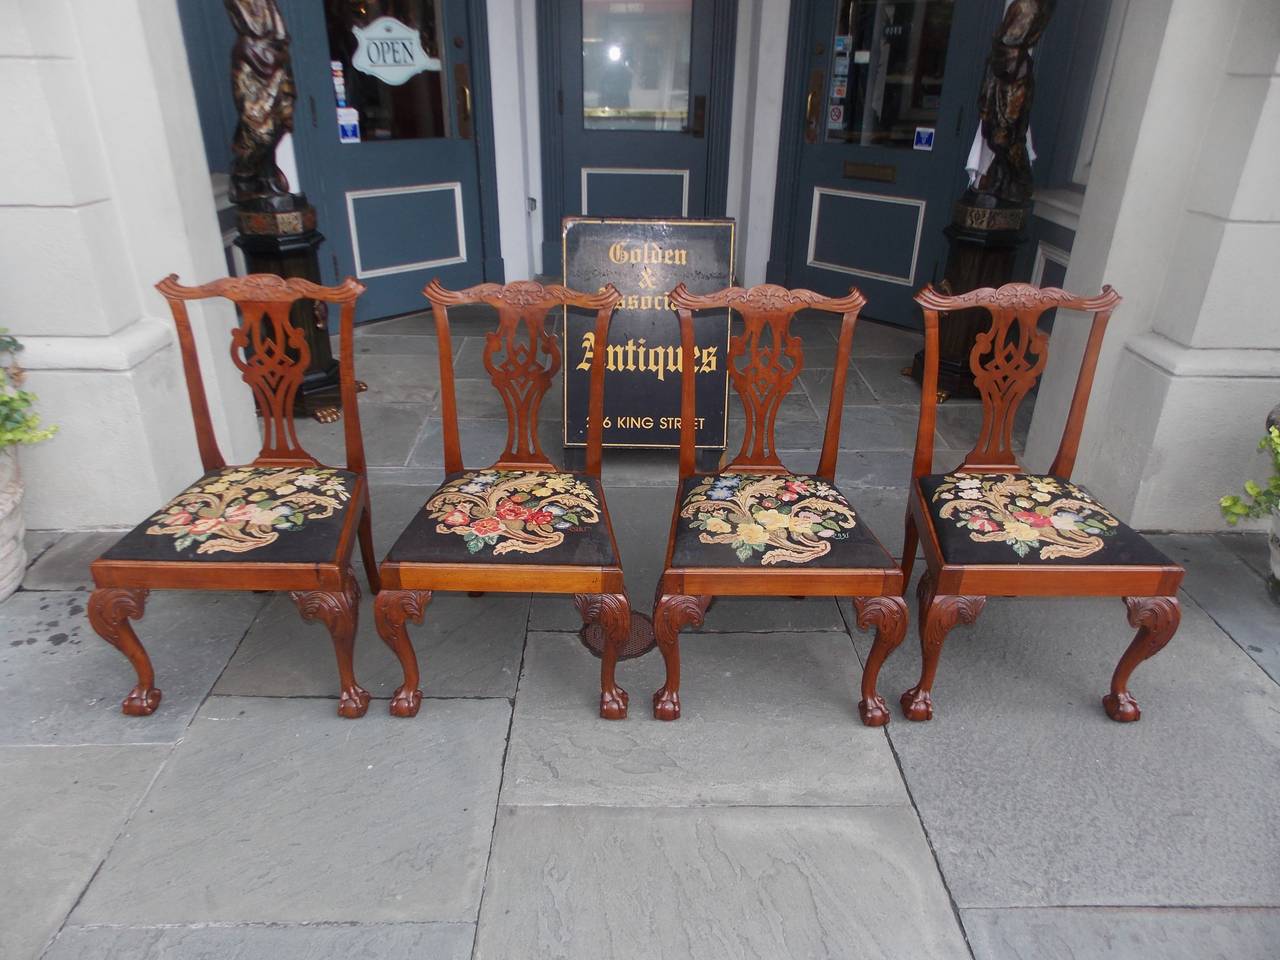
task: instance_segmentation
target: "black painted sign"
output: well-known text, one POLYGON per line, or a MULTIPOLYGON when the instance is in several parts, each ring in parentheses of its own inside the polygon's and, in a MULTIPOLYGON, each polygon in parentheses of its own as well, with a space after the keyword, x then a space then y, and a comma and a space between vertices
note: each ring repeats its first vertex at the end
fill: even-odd
MULTIPOLYGON (((639 220, 566 218, 563 225, 564 285, 591 293, 612 282, 623 298, 612 319, 606 352, 604 445, 616 447, 679 447, 682 360, 678 321, 667 294, 682 282, 695 294, 709 294, 731 285, 736 227, 733 220, 639 220)), ((695 324, 696 342, 697 446, 712 448, 725 447, 729 311, 721 319, 700 312, 695 324)), ((583 446, 586 442, 590 368, 594 352, 594 314, 567 309, 564 321, 564 445, 583 446)))

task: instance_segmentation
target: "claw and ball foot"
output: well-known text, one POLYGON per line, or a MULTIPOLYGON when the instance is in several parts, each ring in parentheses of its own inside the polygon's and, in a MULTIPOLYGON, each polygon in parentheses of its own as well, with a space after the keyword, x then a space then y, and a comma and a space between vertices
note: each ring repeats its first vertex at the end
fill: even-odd
POLYGON ((857 626, 864 630, 874 626, 876 630, 874 643, 863 671, 861 686, 861 698, 858 705, 859 715, 863 724, 869 726, 883 726, 889 722, 890 715, 883 698, 877 694, 877 681, 879 672, 885 660, 902 641, 905 634, 908 616, 906 603, 898 596, 879 597, 855 597, 853 601, 857 616, 857 626))
POLYGON ((365 716, 371 695, 357 683, 354 675, 353 656, 360 592, 354 577, 348 569, 343 589, 339 591, 295 591, 290 594, 305 621, 322 621, 330 631, 338 663, 341 687, 338 714, 344 718, 353 719, 365 716))
POLYGON ((902 695, 900 702, 905 716, 912 721, 928 721, 933 715, 931 692, 943 643, 948 632, 959 623, 973 624, 985 604, 986 598, 982 596, 940 595, 936 593, 932 574, 927 574, 921 578, 918 588, 919 610, 918 626, 922 653, 922 670, 918 683, 902 695))
POLYGON ((1137 702, 1128 689, 1128 679, 1137 665, 1159 652, 1171 639, 1180 622, 1180 605, 1176 597, 1125 597, 1129 623, 1138 631, 1114 671, 1110 692, 1103 697, 1103 705, 1108 716, 1115 722, 1133 722, 1140 719, 1141 712, 1137 702))
POLYGON ((577 594, 573 599, 585 625, 598 623, 602 629, 603 643, 601 658, 599 717, 614 720, 626 719, 628 710, 628 693, 617 684, 615 675, 619 649, 629 636, 631 627, 631 610, 629 600, 625 594, 577 594))
POLYGON ((425 610, 432 597, 431 591, 409 590, 383 590, 376 596, 374 605, 375 625, 378 634, 396 655, 401 665, 404 679, 392 698, 389 709, 391 716, 408 718, 416 716, 420 708, 422 696, 417 658, 407 632, 406 620, 420 625, 423 621, 425 610))
POLYGON ((653 616, 653 626, 656 641, 664 659, 666 674, 664 685, 653 695, 653 714, 655 719, 669 721, 678 719, 681 712, 679 693, 680 680, 679 633, 687 625, 701 626, 711 598, 674 594, 662 594, 656 603, 653 616))
POLYGON ((128 621, 142 619, 149 590, 142 588, 99 588, 94 591, 90 598, 87 611, 91 626, 105 640, 124 654, 135 669, 138 681, 122 702, 122 712, 127 715, 138 716, 151 715, 157 708, 161 699, 161 691, 154 686, 154 673, 151 661, 128 621))

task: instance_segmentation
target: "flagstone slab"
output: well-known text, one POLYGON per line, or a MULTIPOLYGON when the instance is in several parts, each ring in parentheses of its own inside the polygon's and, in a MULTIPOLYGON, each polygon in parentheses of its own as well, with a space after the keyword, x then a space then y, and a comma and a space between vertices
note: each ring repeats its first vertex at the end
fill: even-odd
POLYGON ((484 904, 477 932, 476 960, 508 960, 513 957, 599 960, 639 958, 795 958, 908 957, 921 960, 970 957, 911 807, 773 809, 751 808, 648 809, 549 807, 502 807, 499 814, 484 904))
POLYGON ((93 584, 89 568, 91 563, 120 539, 126 531, 121 530, 71 532, 65 534, 40 554, 27 570, 22 585, 24 590, 93 590, 93 584))
POLYGON ((165 746, 60 746, 56 747, 0 747, 0 807, 5 813, 4 829, 0 833, 0 957, 22 960, 36 957, 63 922, 172 748, 165 746))
POLYGON ((88 593, 60 591, 20 591, 0 606, 0 684, 6 692, 0 700, 0 744, 171 743, 178 740, 267 599, 251 593, 188 591, 153 591, 147 601, 143 620, 131 622, 151 657, 163 699, 155 713, 148 717, 123 716, 119 704, 137 681, 128 659, 94 632, 86 616, 88 593))
POLYGON ((24 534, 24 545, 27 555, 27 562, 30 566, 51 547, 66 535, 67 531, 57 530, 26 530, 24 534))
POLYGON ((1217 541, 1241 558, 1260 575, 1265 578, 1270 576, 1270 557, 1267 533, 1258 532, 1242 532, 1240 533, 1222 533, 1215 536, 1217 541))
MULTIPOLYGON (((1164 651, 1139 666, 1129 684, 1143 711, 1139 723, 1117 724, 1107 719, 1100 702, 1116 662, 1133 635, 1119 599, 990 599, 974 626, 955 629, 945 643, 934 689, 934 719, 914 724, 896 715, 887 729, 954 899, 960 907, 1280 905, 1280 820, 1274 815, 1280 790, 1280 689, 1185 595, 1182 626, 1164 651)), ((881 674, 881 690, 891 702, 918 678, 919 646, 912 639, 890 658, 881 674)), ((855 642, 865 655, 869 641, 860 635, 855 642)))
POLYGON ((1088 908, 963 910, 960 915, 976 960, 1181 960, 1274 960, 1280 940, 1280 910, 1088 908))
POLYGON ((215 697, 207 701, 73 914, 74 925, 150 926, 159 924, 474 921, 479 904, 510 714, 509 703, 496 700, 438 701, 410 722, 374 711, 358 722, 317 714, 314 700, 215 697))
MULTIPOLYGON (((529 608, 529 595, 491 593, 481 597, 437 592, 427 607, 423 625, 406 624, 418 657, 426 697, 514 697, 529 608)), ((329 635, 322 624, 303 621, 288 595, 275 596, 251 628, 213 690, 217 695, 290 697, 295 696, 338 697, 339 688, 336 662, 329 635)), ((355 669, 358 682, 376 698, 390 698, 404 678, 398 659, 376 633, 372 598, 365 589, 360 607, 355 652, 355 669)), ((386 704, 374 704, 371 710, 385 711, 386 704)))
POLYGON ((1280 684, 1280 608, 1269 595, 1265 578, 1245 559, 1218 538, 1185 534, 1150 535, 1151 542, 1187 569, 1182 589, 1192 597, 1273 680, 1280 684))
POLYGON ((598 719, 598 663, 571 634, 531 634, 527 644, 503 786, 504 804, 687 805, 723 804, 844 805, 907 803, 907 795, 883 731, 862 726, 855 705, 861 669, 847 635, 834 633, 692 635, 682 640, 682 717, 673 723, 653 720, 648 701, 663 679, 662 660, 656 653, 619 665, 619 681, 630 693, 630 717, 619 722, 598 719))
MULTIPOLYGON (((358 401, 366 463, 372 466, 405 466, 427 417, 436 413, 436 401, 433 396, 426 402, 389 402, 377 400, 363 393, 358 401)), ((305 450, 323 463, 341 466, 348 464, 343 421, 321 423, 309 418, 301 418, 296 422, 299 441, 305 450)), ((393 358, 377 357, 379 363, 393 358)))
POLYGON ((63 930, 42 960, 184 960, 392 960, 470 960, 475 928, 471 923, 416 923, 410 924, 336 925, 246 925, 183 927, 70 927, 63 930))

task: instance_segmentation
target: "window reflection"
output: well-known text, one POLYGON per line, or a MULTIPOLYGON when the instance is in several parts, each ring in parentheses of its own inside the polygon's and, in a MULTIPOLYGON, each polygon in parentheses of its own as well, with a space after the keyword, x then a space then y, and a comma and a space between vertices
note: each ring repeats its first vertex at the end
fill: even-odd
POLYGON ((838 0, 833 40, 826 127, 826 141, 911 148, 916 142, 917 128, 927 128, 931 137, 938 118, 954 0, 838 0))
POLYGON ((586 130, 643 130, 680 131, 688 122, 692 10, 692 0, 653 0, 649 2, 621 2, 617 0, 583 0, 583 117, 586 130))

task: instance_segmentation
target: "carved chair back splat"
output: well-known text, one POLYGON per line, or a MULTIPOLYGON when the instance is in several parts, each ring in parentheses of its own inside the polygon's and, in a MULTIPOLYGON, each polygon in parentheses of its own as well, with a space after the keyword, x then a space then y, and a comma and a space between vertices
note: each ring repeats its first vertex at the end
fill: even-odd
MULTIPOLYGON (((933 714, 931 691, 943 641, 955 624, 975 622, 988 595, 1122 596, 1138 633, 1117 666, 1103 707, 1114 721, 1137 720, 1141 714, 1126 684, 1136 665, 1162 648, 1177 628, 1179 613, 1176 591, 1184 573, 1071 480, 1106 325, 1120 298, 1110 286, 1095 297, 1080 297, 1058 289, 1014 283, 948 297, 928 286, 916 296, 925 317, 925 356, 921 406, 906 523, 903 562, 904 584, 910 576, 919 539, 929 566, 918 587, 922 668, 919 682, 900 698, 907 718, 927 721, 933 714), (1027 472, 1012 450, 1015 413, 1045 369, 1049 337, 1038 325, 1043 312, 1056 308, 1093 315, 1059 449, 1046 475, 1027 472), (936 417, 940 327, 951 311, 981 308, 991 313, 991 327, 977 337, 969 362, 982 403, 982 427, 975 446, 949 475, 934 474, 932 461, 936 417)), ((1059 312, 1056 325, 1073 322, 1072 314, 1059 312)))
POLYGON ((217 280, 197 287, 183 286, 173 274, 155 286, 169 304, 175 320, 190 403, 203 466, 208 471, 225 465, 215 439, 186 304, 190 301, 222 297, 234 302, 239 316, 232 333, 231 358, 252 391, 263 426, 263 444, 254 464, 320 463, 301 447, 296 431, 295 400, 311 361, 305 333, 291 322, 290 309, 299 298, 339 305, 340 354, 339 361, 340 390, 344 408, 350 405, 351 413, 343 419, 348 470, 363 474, 366 464, 356 396, 353 354, 355 302, 366 287, 350 278, 331 288, 300 278, 285 279, 269 273, 217 280))
MULTIPOLYGON (((483 303, 497 309, 498 327, 486 335, 483 360, 493 385, 502 398, 507 416, 507 442, 494 467, 514 469, 557 469, 541 447, 538 432, 540 406, 563 362, 556 332, 547 330, 547 317, 552 308, 573 307, 596 311, 596 342, 602 342, 620 295, 611 284, 596 294, 583 294, 559 285, 544 285, 530 280, 505 284, 488 283, 452 292, 433 279, 424 292, 431 303, 439 344, 445 469, 448 474, 463 471, 458 428, 457 408, 448 313, 448 307, 483 303)), ((604 364, 594 362, 590 374, 586 472, 597 477, 600 473, 602 441, 604 364)))
MULTIPOLYGON (((859 312, 867 301, 854 287, 843 298, 828 298, 809 290, 792 290, 768 284, 749 288, 732 287, 706 296, 692 295, 682 282, 671 294, 681 329, 682 371, 694 370, 694 311, 730 309, 739 314, 742 330, 730 338, 727 373, 745 413, 744 443, 725 471, 788 472, 776 453, 776 419, 782 403, 803 368, 802 342, 789 331, 795 314, 806 308, 841 314, 839 337, 823 444, 817 474, 829 480, 834 478, 838 450, 843 397, 854 332, 859 312)), ((695 377, 684 374, 682 379, 680 476, 684 479, 695 472, 695 377)))
POLYGON ((853 596, 860 627, 876 626, 876 640, 863 675, 859 712, 866 725, 882 725, 889 715, 875 687, 880 666, 906 630, 906 607, 900 597, 901 577, 898 567, 834 485, 846 379, 857 317, 866 300, 856 288, 840 299, 771 285, 727 289, 708 295, 693 295, 681 284, 670 294, 680 327, 682 358, 680 486, 653 618, 655 635, 666 664, 666 682, 654 695, 654 715, 669 721, 679 717, 679 631, 690 623, 700 625, 714 595, 853 596), (695 475, 695 311, 727 309, 740 315, 739 331, 731 337, 726 371, 746 415, 744 439, 734 459, 713 478, 695 475), (777 420, 779 409, 803 368, 802 340, 790 331, 795 314, 806 308, 840 316, 840 329, 821 452, 815 476, 798 476, 790 472, 778 456, 777 420))
POLYGON ((160 704, 151 662, 128 621, 141 619, 150 588, 289 590, 304 620, 321 620, 329 629, 337 656, 341 686, 338 712, 345 717, 363 716, 370 697, 354 679, 353 656, 359 591, 349 561, 358 539, 371 589, 379 589, 371 531, 370 507, 352 357, 355 302, 365 287, 351 278, 333 288, 262 273, 188 288, 172 275, 157 284, 174 317, 204 476, 90 565, 95 584, 87 612, 95 631, 129 657, 139 680, 122 705, 125 714, 146 715, 160 704), (187 308, 190 300, 230 299, 239 313, 231 338, 231 357, 253 394, 261 417, 264 443, 252 464, 228 468, 216 441, 187 308), (340 306, 340 387, 344 408, 345 470, 325 466, 301 446, 294 421, 294 403, 311 358, 305 336, 290 320, 290 309, 299 298, 340 306))
POLYGON ((913 478, 931 473, 937 405, 939 325, 946 313, 969 308, 988 309, 993 320, 990 329, 979 334, 970 354, 970 366, 982 403, 982 424, 978 441, 957 470, 1024 472, 1012 449, 1013 424, 1021 403, 1036 385, 1047 363, 1049 335, 1038 326, 1044 312, 1058 308, 1094 314, 1059 450, 1049 472, 1068 480, 1073 469, 1102 340, 1112 312, 1121 299, 1109 285, 1095 298, 1079 297, 1057 288, 1039 288, 1016 282, 997 289, 983 288, 964 294, 948 296, 927 285, 915 298, 923 310, 925 322, 925 359, 920 416, 913 465, 913 478))
POLYGON ((626 716, 626 694, 613 679, 619 647, 629 634, 632 619, 617 549, 600 485, 606 350, 596 351, 590 372, 586 460, 584 474, 563 473, 542 448, 538 436, 539 412, 561 366, 560 341, 546 326, 552 309, 575 308, 596 312, 596 343, 607 342, 609 323, 620 296, 612 284, 593 294, 528 281, 483 284, 451 292, 434 279, 423 292, 431 303, 439 345, 445 484, 433 492, 379 567, 385 588, 374 603, 378 632, 400 659, 405 679, 392 699, 391 712, 397 716, 415 716, 421 701, 417 658, 407 634, 406 621, 421 623, 434 590, 571 593, 585 622, 602 626, 600 715, 611 719, 626 716), (482 303, 497 310, 497 327, 485 337, 484 366, 503 402, 507 418, 506 444, 495 463, 483 471, 465 467, 461 451, 449 316, 449 308, 482 303))

